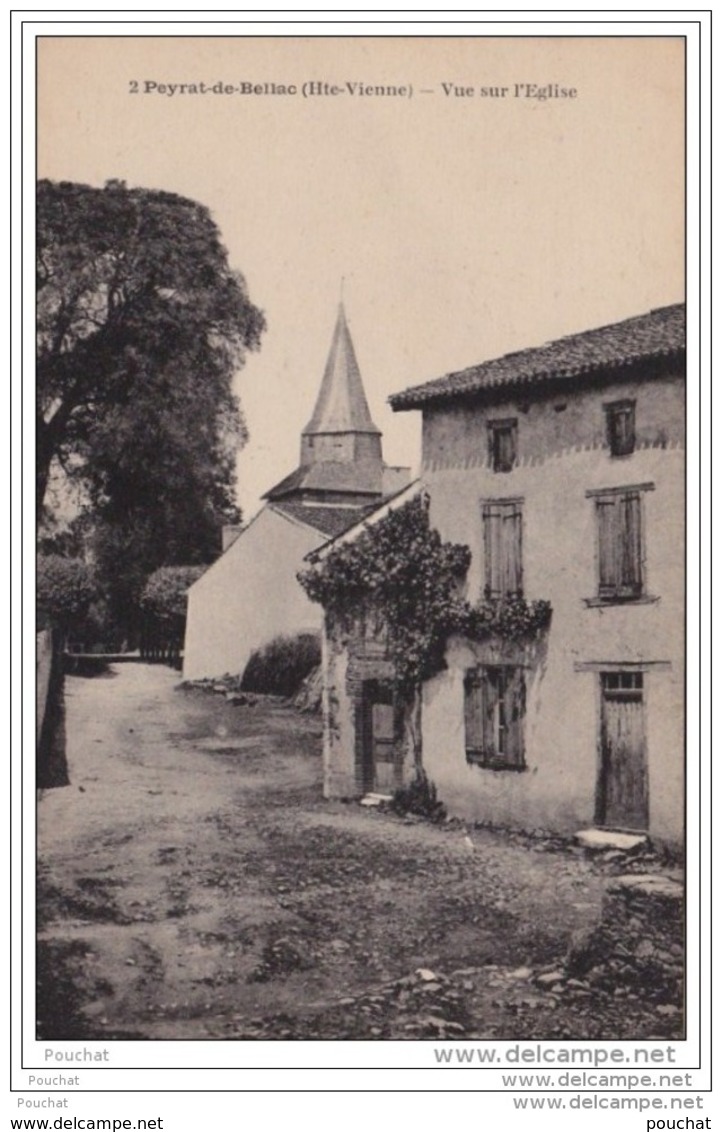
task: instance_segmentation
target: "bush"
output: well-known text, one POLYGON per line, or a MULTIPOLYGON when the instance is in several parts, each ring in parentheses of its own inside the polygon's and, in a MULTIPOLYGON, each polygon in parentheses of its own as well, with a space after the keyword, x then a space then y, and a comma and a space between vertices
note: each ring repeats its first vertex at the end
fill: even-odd
POLYGON ((140 605, 144 612, 158 620, 174 623, 180 620, 185 623, 188 589, 207 568, 202 566, 164 566, 155 570, 148 578, 140 598, 140 605))
POLYGON ((264 647, 252 653, 241 678, 241 690, 266 694, 274 694, 286 697, 295 695, 308 674, 321 663, 320 641, 317 635, 309 633, 293 637, 279 636, 264 647))
POLYGON ((140 607, 143 615, 140 644, 141 656, 146 659, 171 663, 180 667, 180 658, 185 632, 187 608, 187 593, 189 588, 206 569, 202 566, 165 566, 157 569, 149 576, 140 597, 140 607))
POLYGON ((37 560, 37 605, 40 625, 51 624, 67 632, 75 629, 82 625, 89 608, 96 594, 92 570, 85 562, 76 558, 68 558, 58 555, 40 555, 37 560))
POLYGON ((391 809, 400 815, 411 814, 427 818, 434 822, 440 822, 446 819, 446 807, 438 800, 435 784, 429 780, 424 771, 419 769, 414 779, 407 785, 397 788, 390 804, 391 809))

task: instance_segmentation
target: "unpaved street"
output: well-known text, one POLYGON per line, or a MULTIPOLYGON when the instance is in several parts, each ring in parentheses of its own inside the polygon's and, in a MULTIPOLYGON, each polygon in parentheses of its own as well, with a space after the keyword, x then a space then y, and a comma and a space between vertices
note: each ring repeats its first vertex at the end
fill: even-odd
POLYGON ((449 823, 439 826, 321 798, 320 720, 273 701, 233 707, 221 696, 178 687, 178 674, 165 667, 128 663, 93 677, 69 676, 66 681, 69 787, 44 792, 38 807, 39 1036, 46 1038, 216 1038, 647 1037, 674 1034, 680 1019, 625 991, 619 997, 568 982, 551 994, 535 978, 562 965, 572 935, 598 921, 605 868, 569 847, 449 823))

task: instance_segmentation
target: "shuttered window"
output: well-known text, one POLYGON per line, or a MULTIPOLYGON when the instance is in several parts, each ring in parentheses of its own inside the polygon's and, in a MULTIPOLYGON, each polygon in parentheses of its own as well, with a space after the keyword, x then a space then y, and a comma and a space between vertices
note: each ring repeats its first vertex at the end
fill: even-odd
POLYGON ((514 467, 517 460, 517 422, 515 418, 500 420, 488 422, 489 463, 494 472, 510 472, 514 467))
POLYGON ((510 596, 521 596, 523 591, 522 546, 522 505, 520 501, 500 501, 482 503, 482 515, 484 538, 485 576, 485 598, 498 599, 510 596))
POLYGON ((628 400, 607 404, 605 408, 607 423, 607 438, 610 450, 611 456, 622 456, 634 453, 636 440, 635 435, 635 401, 628 400))
POLYGON ((618 492, 613 494, 596 496, 596 505, 598 530, 599 598, 635 598, 643 593, 641 519, 641 497, 639 492, 618 492))
POLYGON ((467 762, 495 770, 524 770, 524 744, 525 688, 523 668, 508 666, 484 666, 467 671, 465 678, 465 741, 467 762))

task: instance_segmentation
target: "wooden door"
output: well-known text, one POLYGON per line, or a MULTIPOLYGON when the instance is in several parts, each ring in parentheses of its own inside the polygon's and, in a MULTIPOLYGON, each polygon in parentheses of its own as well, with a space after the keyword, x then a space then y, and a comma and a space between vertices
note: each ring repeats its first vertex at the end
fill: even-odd
POLYGON ((388 685, 374 680, 363 683, 363 752, 362 783, 364 791, 392 792, 399 783, 399 776, 396 716, 392 688, 388 685))
POLYGON ((597 811, 597 823, 603 826, 623 829, 644 830, 648 829, 648 794, 643 702, 643 677, 641 672, 610 672, 601 674, 601 761, 597 811))

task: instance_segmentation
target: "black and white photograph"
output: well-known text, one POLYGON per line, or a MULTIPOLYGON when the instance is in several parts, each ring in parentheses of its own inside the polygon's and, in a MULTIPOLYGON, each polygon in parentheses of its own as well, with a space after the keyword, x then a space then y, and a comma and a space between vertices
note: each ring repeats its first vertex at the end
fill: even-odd
POLYGON ((195 36, 46 35, 37 39, 36 362, 37 605, 35 1041, 106 1052, 127 1043, 434 1043, 440 1065, 467 1041, 498 1063, 503 1043, 683 1043, 698 1024, 698 990, 685 977, 698 925, 685 914, 691 814, 687 645, 688 391, 685 251, 686 40, 674 35, 363 36, 195 36))

